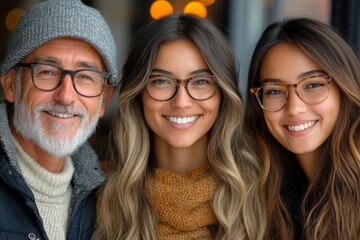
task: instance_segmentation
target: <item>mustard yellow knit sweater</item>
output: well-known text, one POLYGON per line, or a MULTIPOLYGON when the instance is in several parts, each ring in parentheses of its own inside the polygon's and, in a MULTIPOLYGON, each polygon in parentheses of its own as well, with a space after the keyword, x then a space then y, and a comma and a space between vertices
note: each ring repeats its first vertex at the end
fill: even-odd
POLYGON ((207 166, 203 166, 185 175, 177 175, 161 169, 155 169, 155 176, 146 184, 145 188, 147 196, 152 205, 156 208, 158 216, 159 224, 157 230, 158 239, 165 240, 170 239, 174 240, 205 239, 211 239, 210 228, 215 225, 217 221, 210 204, 211 199, 217 186, 215 177, 207 166))

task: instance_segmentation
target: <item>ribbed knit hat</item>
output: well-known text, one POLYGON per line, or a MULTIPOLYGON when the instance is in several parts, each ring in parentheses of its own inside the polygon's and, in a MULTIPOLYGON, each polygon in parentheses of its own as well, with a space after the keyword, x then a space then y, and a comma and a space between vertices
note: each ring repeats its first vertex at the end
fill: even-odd
POLYGON ((63 37, 71 37, 83 40, 93 46, 102 57, 107 70, 111 75, 109 82, 115 85, 118 81, 118 76, 117 53, 116 45, 112 34, 107 23, 99 12, 95 9, 85 5, 79 0, 49 0, 35 5, 28 11, 24 15, 15 29, 11 34, 8 44, 7 54, 3 62, 0 67, 0 73, 4 74, 12 68, 26 56, 41 45, 50 40, 63 37))

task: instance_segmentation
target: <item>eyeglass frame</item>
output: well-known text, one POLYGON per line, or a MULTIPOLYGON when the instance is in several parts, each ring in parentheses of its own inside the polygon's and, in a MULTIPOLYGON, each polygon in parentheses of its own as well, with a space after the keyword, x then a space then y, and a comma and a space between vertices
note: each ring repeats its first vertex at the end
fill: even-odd
POLYGON ((269 112, 277 112, 282 110, 287 104, 288 99, 289 95, 289 88, 294 87, 296 93, 300 100, 306 104, 311 105, 316 105, 321 103, 325 101, 328 97, 330 93, 330 87, 331 81, 334 77, 330 74, 325 72, 323 73, 322 73, 303 78, 293 84, 270 83, 266 83, 259 86, 250 88, 250 93, 254 95, 258 103, 258 104, 264 111, 269 112), (317 103, 311 104, 304 101, 298 91, 298 86, 304 81, 313 78, 324 76, 325 75, 328 77, 324 79, 326 79, 328 83, 328 87, 327 96, 321 101, 317 103), (273 85, 285 87, 287 90, 287 97, 285 103, 279 110, 273 111, 267 110, 262 104, 260 98, 258 94, 259 90, 260 89, 269 85, 273 85))
POLYGON ((31 78, 34 86, 38 89, 42 91, 49 92, 53 91, 60 87, 64 81, 64 79, 66 75, 70 75, 74 89, 78 94, 84 97, 90 98, 97 97, 101 95, 105 87, 107 80, 111 78, 111 74, 109 73, 96 70, 92 69, 84 69, 74 70, 76 71, 64 69, 55 65, 44 63, 40 63, 36 62, 26 63, 20 62, 15 65, 15 67, 23 67, 30 68, 31 70, 31 78), (100 93, 96 95, 92 96, 88 96, 80 93, 76 87, 75 82, 75 75, 80 72, 82 72, 83 71, 89 71, 98 73, 102 76, 104 81, 102 85, 100 93), (38 65, 42 65, 49 66, 53 67, 57 69, 61 72, 61 76, 59 81, 56 86, 52 89, 42 89, 38 87, 35 83, 34 76, 34 68, 38 65))
POLYGON ((168 78, 173 81, 175 82, 176 86, 175 90, 173 94, 170 98, 164 100, 160 100, 153 97, 149 92, 147 88, 148 82, 146 84, 145 88, 149 96, 153 99, 157 101, 168 101, 174 98, 176 95, 180 86, 180 84, 185 84, 184 86, 187 93, 190 98, 197 101, 203 101, 207 100, 211 98, 215 95, 218 88, 219 87, 216 81, 216 79, 214 75, 210 74, 202 74, 185 79, 178 79, 167 75, 157 74, 152 74, 149 79, 152 77, 160 76, 168 78), (197 99, 192 96, 189 91, 187 87, 190 81, 199 77, 201 77, 202 76, 208 76, 214 80, 216 85, 215 88, 214 93, 210 96, 204 99, 197 99))

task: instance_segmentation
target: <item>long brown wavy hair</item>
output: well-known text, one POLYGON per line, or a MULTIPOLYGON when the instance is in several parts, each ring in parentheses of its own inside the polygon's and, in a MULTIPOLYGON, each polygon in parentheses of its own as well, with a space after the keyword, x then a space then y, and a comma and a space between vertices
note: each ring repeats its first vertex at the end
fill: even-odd
MULTIPOLYGON (((341 106, 336 125, 331 134, 321 147, 321 153, 318 157, 321 167, 314 179, 309 183, 301 200, 301 211, 304 218, 304 223, 303 235, 305 239, 321 240, 326 239, 359 239, 360 233, 360 97, 360 67, 358 58, 353 50, 346 41, 329 26, 318 21, 304 18, 297 18, 274 23, 266 28, 257 44, 252 57, 248 78, 248 94, 250 88, 260 85, 259 76, 264 56, 271 47, 279 43, 290 43, 296 45, 324 71, 332 75, 335 83, 341 89, 341 106)), ((288 210, 280 193, 281 185, 290 160, 295 158, 293 154, 279 144, 269 131, 264 120, 262 109, 258 106, 254 97, 249 94, 244 119, 244 133, 249 140, 249 149, 254 149, 253 154, 263 161, 262 187, 264 192, 268 223, 265 239, 287 240, 295 238, 293 226, 288 210)))
POLYGON ((259 166, 251 155, 245 156, 242 152, 242 136, 241 129, 242 109, 243 105, 238 87, 238 73, 236 60, 233 53, 221 31, 210 20, 202 19, 192 15, 174 14, 152 22, 143 28, 134 38, 131 45, 128 57, 123 68, 117 114, 113 129, 113 133, 111 142, 110 171, 105 185, 100 192, 97 207, 97 229, 93 239, 100 240, 129 239, 156 239, 157 218, 155 210, 145 196, 144 185, 155 166, 151 157, 151 133, 145 120, 141 99, 141 94, 150 75, 158 50, 164 42, 185 39, 191 42, 198 48, 212 73, 216 77, 221 93, 220 113, 211 131, 207 153, 210 167, 218 179, 218 187, 211 202, 212 207, 219 223, 213 234, 213 239, 261 239, 265 229, 264 214, 259 197, 259 166))

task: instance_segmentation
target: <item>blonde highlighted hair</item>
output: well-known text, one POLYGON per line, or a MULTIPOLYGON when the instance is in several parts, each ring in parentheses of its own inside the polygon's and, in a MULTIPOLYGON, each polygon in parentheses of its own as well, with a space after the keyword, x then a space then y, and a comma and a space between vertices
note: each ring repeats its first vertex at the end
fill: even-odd
POLYGON ((120 94, 111 147, 111 170, 106 183, 99 194, 98 205, 97 229, 94 238, 111 240, 118 239, 156 239, 157 218, 156 212, 147 199, 144 190, 144 185, 155 166, 151 156, 151 144, 150 131, 144 118, 141 100, 141 95, 151 71, 158 50, 164 42, 185 39, 191 42, 198 48, 212 73, 216 78, 222 94, 220 110, 220 114, 211 131, 207 153, 210 166, 219 181, 219 185, 212 200, 212 207, 218 220, 218 225, 213 232, 213 239, 261 239, 265 226, 259 196, 258 165, 252 158, 242 153, 242 136, 241 132, 242 102, 238 87, 237 74, 237 64, 231 49, 221 31, 212 23, 208 20, 191 15, 174 14, 153 22, 143 28, 135 37, 131 46, 128 58, 123 68, 123 74, 120 86, 120 94))

